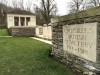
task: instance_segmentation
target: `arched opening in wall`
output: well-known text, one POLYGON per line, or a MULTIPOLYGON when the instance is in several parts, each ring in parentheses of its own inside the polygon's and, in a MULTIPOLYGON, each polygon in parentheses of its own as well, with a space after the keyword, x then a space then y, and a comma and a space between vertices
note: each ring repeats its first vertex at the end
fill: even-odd
POLYGON ((14 24, 15 26, 19 26, 19 18, 18 17, 14 17, 14 24))
POLYGON ((26 17, 26 26, 28 26, 30 21, 30 17, 26 17))

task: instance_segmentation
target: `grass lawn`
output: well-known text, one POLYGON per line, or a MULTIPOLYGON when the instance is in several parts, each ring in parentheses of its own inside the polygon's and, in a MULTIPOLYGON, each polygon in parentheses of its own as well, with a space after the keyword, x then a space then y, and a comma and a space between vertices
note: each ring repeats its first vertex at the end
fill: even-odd
POLYGON ((8 32, 7 29, 0 29, 0 36, 8 36, 8 32))
POLYGON ((73 74, 72 74, 70 70, 67 69, 62 65, 52 59, 51 60, 48 56, 50 49, 51 51, 51 46, 47 44, 34 40, 30 38, 14 37, 10 38, 4 37, 0 37, 0 75, 75 75, 73 74))

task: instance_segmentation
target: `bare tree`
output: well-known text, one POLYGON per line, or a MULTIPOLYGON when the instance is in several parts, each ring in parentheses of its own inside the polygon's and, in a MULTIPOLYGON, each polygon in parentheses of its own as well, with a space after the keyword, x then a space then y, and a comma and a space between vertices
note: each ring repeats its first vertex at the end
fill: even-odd
POLYGON ((93 4, 94 7, 99 6, 100 6, 100 0, 90 0, 90 3, 88 4, 93 4))
POLYGON ((25 9, 24 4, 24 0, 12 0, 12 6, 14 9, 18 9, 23 10, 25 9))
POLYGON ((16 3, 18 3, 18 7, 23 10, 24 10, 24 0, 20 0, 16 3))
POLYGON ((100 0, 97 0, 98 5, 100 6, 100 0))
POLYGON ((84 0, 71 0, 73 1, 69 2, 69 5, 68 5, 70 9, 70 12, 73 13, 80 11, 81 6, 84 0))
POLYGON ((12 2, 12 6, 14 9, 18 8, 18 1, 17 0, 13 0, 12 2))
POLYGON ((26 9, 27 11, 31 11, 32 5, 32 1, 28 0, 26 3, 26 9))
POLYGON ((55 11, 57 8, 55 3, 54 0, 41 0, 40 3, 41 3, 41 7, 39 7, 39 11, 40 11, 42 16, 44 19, 46 24, 48 25, 48 23, 50 23, 51 16, 54 11, 55 13, 55 11))
POLYGON ((36 24, 39 25, 43 25, 44 23, 44 19, 41 14, 40 10, 36 4, 35 3, 33 9, 36 16, 36 24))
POLYGON ((0 0, 0 3, 4 3, 2 4, 8 5, 8 2, 10 1, 6 0, 0 0))
POLYGON ((100 6, 100 0, 84 0, 83 3, 84 4, 80 6, 83 6, 84 9, 92 8, 98 6, 100 6))
POLYGON ((7 1, 5 0, 0 0, 0 24, 3 24, 1 25, 6 24, 6 14, 8 11, 7 5, 7 1))

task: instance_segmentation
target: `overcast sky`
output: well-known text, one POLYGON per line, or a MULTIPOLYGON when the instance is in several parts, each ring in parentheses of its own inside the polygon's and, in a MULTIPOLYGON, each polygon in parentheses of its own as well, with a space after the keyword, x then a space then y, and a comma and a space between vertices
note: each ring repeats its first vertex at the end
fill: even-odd
POLYGON ((67 5, 70 0, 55 0, 56 3, 57 1, 58 10, 58 14, 61 15, 66 15, 68 13, 67 8, 68 10, 67 5))

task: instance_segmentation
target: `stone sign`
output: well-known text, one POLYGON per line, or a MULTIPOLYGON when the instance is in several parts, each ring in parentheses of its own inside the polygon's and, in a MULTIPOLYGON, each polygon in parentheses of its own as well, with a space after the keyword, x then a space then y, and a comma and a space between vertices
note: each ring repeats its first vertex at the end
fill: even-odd
POLYGON ((91 61, 96 62, 96 53, 97 39, 97 23, 87 23, 83 24, 69 25, 63 26, 63 47, 64 51, 65 51, 72 54, 77 56, 91 61))

